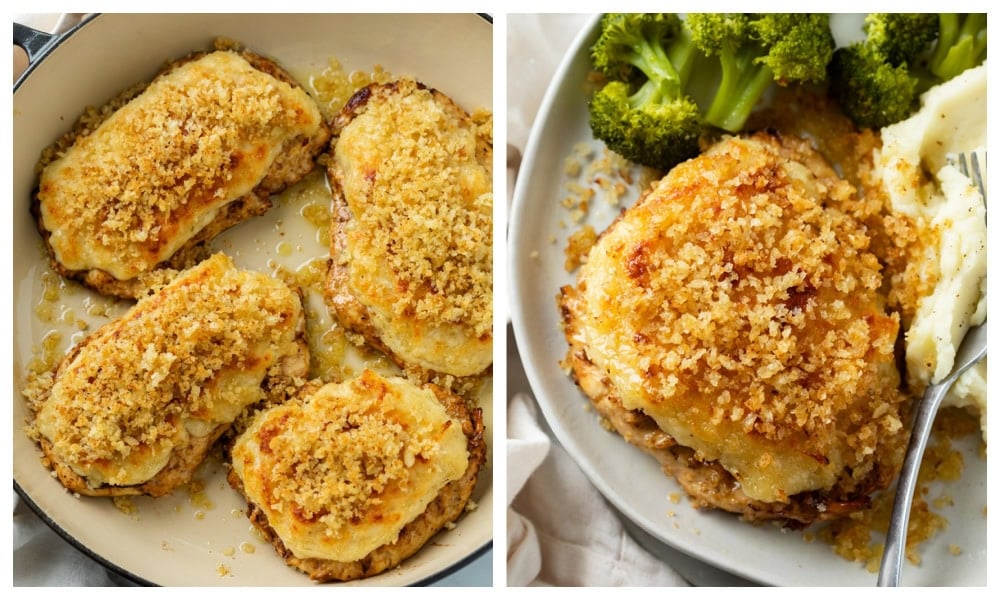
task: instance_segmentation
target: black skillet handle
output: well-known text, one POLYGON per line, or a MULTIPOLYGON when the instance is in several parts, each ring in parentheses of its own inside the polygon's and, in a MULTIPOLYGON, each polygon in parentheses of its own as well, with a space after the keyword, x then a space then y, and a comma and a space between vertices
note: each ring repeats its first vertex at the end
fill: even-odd
POLYGON ((13 23, 13 44, 24 49, 28 55, 29 63, 33 63, 42 54, 44 49, 58 36, 52 34, 46 33, 18 23, 13 23))

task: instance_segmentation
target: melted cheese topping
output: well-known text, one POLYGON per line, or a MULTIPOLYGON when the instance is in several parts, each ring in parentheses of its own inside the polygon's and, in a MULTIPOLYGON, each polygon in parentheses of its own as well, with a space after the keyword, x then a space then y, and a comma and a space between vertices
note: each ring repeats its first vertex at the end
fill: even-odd
POLYGON ((246 406, 263 398, 261 383, 270 367, 283 357, 295 354, 302 310, 298 294, 281 281, 258 273, 236 270, 228 256, 218 254, 182 274, 158 292, 142 299, 120 319, 99 328, 70 359, 58 368, 50 394, 36 413, 37 431, 51 442, 55 455, 95 487, 99 485, 135 485, 149 480, 167 465, 173 452, 186 446, 191 438, 209 435, 218 425, 232 422, 246 406))
POLYGON ((348 226, 346 250, 339 258, 349 270, 349 289, 367 309, 383 343, 402 360, 443 373, 464 376, 480 373, 492 362, 492 179, 490 162, 477 157, 478 138, 488 134, 458 108, 444 104, 428 90, 417 89, 412 81, 397 82, 403 92, 377 95, 367 102, 365 109, 344 128, 336 145, 335 164, 352 217, 348 226))
POLYGON ((900 429, 898 380, 893 353, 898 321, 881 311, 879 262, 866 250, 869 242, 862 226, 836 207, 852 198, 855 191, 803 144, 761 136, 750 139, 729 138, 697 158, 678 166, 601 236, 581 269, 578 286, 567 291, 571 331, 626 408, 642 410, 682 445, 695 449, 700 460, 718 460, 737 480, 748 497, 765 501, 787 501, 789 496, 805 490, 829 489, 846 473, 860 480, 872 468, 874 452, 900 429))
POLYGON ((421 514, 445 484, 462 476, 468 465, 467 442, 460 424, 450 417, 430 389, 417 386, 401 378, 384 378, 366 369, 357 379, 342 384, 328 383, 299 403, 286 404, 263 411, 237 440, 232 451, 232 468, 242 481, 247 498, 263 510, 272 529, 297 557, 349 561, 359 560, 378 547, 395 542, 402 527, 421 514))
POLYGON ((209 223, 224 206, 254 189, 289 140, 315 134, 323 123, 318 108, 305 92, 252 67, 245 59, 230 51, 218 51, 184 64, 153 81, 144 92, 109 117, 94 132, 77 140, 62 156, 43 169, 38 194, 43 227, 52 234, 49 241, 57 261, 70 270, 100 269, 123 281, 150 270, 168 258, 209 223))

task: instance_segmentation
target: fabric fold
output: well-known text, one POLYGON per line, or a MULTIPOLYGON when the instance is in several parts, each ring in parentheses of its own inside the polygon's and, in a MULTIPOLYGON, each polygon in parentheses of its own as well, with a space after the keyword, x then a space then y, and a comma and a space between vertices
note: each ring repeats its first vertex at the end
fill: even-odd
POLYGON ((551 442, 539 423, 539 416, 533 399, 520 392, 511 398, 508 405, 508 530, 507 579, 510 586, 682 586, 687 584, 674 570, 641 547, 628 533, 605 499, 562 447, 551 442))

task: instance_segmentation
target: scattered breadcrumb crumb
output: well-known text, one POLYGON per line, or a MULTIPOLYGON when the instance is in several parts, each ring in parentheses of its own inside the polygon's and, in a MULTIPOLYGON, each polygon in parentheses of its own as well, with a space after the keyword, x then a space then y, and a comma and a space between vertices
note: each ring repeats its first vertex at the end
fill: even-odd
POLYGON ((126 496, 112 497, 112 502, 116 508, 124 514, 136 516, 138 512, 138 510, 131 498, 126 496))
POLYGON ((593 226, 586 224, 570 235, 568 241, 565 251, 565 268, 567 272, 573 272, 586 262, 586 258, 590 250, 597 240, 598 235, 593 226))

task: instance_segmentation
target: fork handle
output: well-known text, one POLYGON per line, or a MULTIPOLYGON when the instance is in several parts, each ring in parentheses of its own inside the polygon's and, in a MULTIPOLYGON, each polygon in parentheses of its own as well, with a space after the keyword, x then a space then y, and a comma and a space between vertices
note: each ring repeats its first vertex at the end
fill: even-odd
POLYGON ((928 388, 918 408, 911 436, 904 460, 894 500, 895 504, 889 523, 877 584, 881 587, 899 587, 906 542, 908 523, 920 467, 934 421, 939 408, 954 379, 948 378, 943 381, 928 388))

